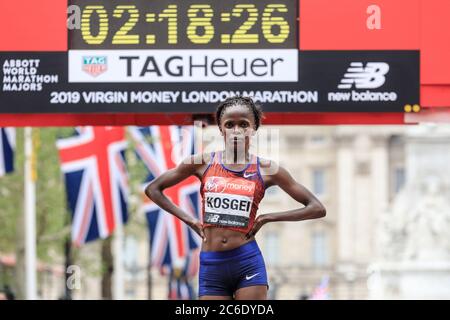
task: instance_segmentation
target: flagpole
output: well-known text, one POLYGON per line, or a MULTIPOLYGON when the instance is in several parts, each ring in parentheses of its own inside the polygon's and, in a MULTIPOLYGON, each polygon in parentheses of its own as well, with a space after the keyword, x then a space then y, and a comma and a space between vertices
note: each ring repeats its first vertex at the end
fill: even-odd
POLYGON ((123 260, 124 262, 123 255, 123 240, 124 236, 123 231, 123 223, 121 218, 117 219, 117 223, 114 238, 114 300, 124 300, 124 267, 123 260))
POLYGON ((25 197, 25 258, 25 267, 26 297, 27 300, 37 300, 37 291, 36 254, 36 208, 35 177, 33 177, 33 168, 34 162, 32 134, 32 127, 26 127, 24 131, 25 133, 25 177, 24 181, 25 197))
MULTIPOLYGON (((148 300, 152 300, 152 291, 153 287, 152 276, 152 265, 151 252, 149 249, 148 264, 148 265, 146 269, 147 271, 147 298, 148 300)), ((151 245, 150 243, 150 247, 151 249, 151 245)))

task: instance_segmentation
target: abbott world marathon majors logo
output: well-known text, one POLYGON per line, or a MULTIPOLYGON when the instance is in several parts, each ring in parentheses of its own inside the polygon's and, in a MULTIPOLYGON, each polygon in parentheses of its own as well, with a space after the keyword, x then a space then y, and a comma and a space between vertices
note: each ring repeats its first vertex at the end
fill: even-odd
POLYGON ((397 100, 398 96, 397 92, 379 91, 374 91, 374 89, 380 88, 385 84, 390 68, 389 64, 384 62, 369 62, 365 64, 361 62, 352 62, 337 87, 338 88, 346 91, 330 92, 328 94, 328 101, 339 102, 361 102, 359 101, 368 102, 392 102, 397 100))
POLYGON ((69 82, 136 82, 154 83, 187 82, 298 82, 298 50, 294 49, 266 50, 235 49, 231 50, 95 50, 96 56, 92 56, 92 50, 69 50, 69 82))

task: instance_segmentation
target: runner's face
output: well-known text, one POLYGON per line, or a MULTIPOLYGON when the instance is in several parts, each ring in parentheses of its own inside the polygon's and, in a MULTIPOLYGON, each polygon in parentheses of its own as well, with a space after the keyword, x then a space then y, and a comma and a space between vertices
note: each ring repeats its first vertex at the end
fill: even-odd
POLYGON ((254 115, 248 107, 240 105, 237 105, 226 108, 221 118, 221 133, 224 137, 226 145, 230 147, 233 146, 236 148, 239 146, 244 147, 248 147, 250 142, 250 137, 256 132, 255 127, 255 122, 254 115))

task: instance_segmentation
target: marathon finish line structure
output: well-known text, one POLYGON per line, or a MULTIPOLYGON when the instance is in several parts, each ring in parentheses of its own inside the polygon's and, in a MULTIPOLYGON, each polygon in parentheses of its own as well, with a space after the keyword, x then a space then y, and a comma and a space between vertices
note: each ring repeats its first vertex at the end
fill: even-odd
POLYGON ((450 26, 443 13, 441 17, 435 15, 450 10, 450 3, 439 0, 359 1, 343 0, 331 2, 324 0, 264 0, 248 2, 235 0, 225 2, 189 0, 171 2, 135 0, 115 1, 71 0, 66 3, 54 0, 43 3, 5 2, 0 25, 4 34, 0 47, 0 126, 144 125, 159 124, 190 124, 196 118, 210 116, 217 104, 228 96, 237 95, 250 96, 263 105, 267 124, 400 124, 417 122, 427 116, 446 112, 450 102, 450 60, 450 43, 436 40, 441 35, 443 39, 450 26))

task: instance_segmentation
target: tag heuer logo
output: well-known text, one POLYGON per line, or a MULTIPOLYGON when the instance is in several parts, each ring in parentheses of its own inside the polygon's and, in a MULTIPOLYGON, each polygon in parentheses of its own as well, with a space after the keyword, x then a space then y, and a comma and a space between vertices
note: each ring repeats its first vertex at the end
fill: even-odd
POLYGON ((82 58, 83 60, 82 69, 87 73, 93 76, 94 77, 96 77, 103 73, 107 70, 107 57, 105 56, 87 56, 82 58))
POLYGON ((362 62, 352 62, 347 70, 343 78, 338 86, 339 89, 351 89, 353 86, 357 89, 373 89, 381 87, 385 82, 386 79, 385 76, 390 70, 389 64, 382 62, 368 62, 365 67, 362 62))

